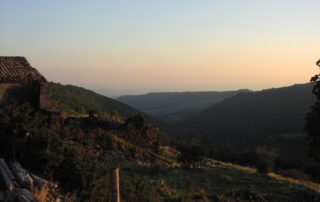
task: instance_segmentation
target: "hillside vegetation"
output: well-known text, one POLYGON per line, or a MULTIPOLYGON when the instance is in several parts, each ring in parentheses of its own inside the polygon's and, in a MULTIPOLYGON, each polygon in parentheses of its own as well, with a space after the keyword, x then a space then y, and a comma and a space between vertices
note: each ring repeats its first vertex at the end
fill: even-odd
MULTIPOLYGON (((4 146, 0 148, 0 155, 8 162, 15 158, 29 171, 51 181, 59 183, 59 187, 55 191, 47 190, 49 197, 58 197, 66 201, 110 201, 112 186, 110 175, 112 168, 120 167, 120 177, 121 199, 128 202, 141 201, 151 202, 158 201, 222 201, 226 202, 241 201, 315 201, 319 196, 319 185, 308 181, 291 179, 272 173, 268 175, 257 173, 254 168, 240 166, 207 158, 201 160, 196 168, 187 168, 181 158, 181 151, 175 149, 176 145, 161 145, 160 139, 162 135, 156 126, 145 124, 142 116, 129 117, 124 120, 106 119, 102 116, 96 117, 70 117, 63 120, 58 127, 50 128, 46 116, 33 109, 27 104, 20 105, 14 104, 3 104, 0 108, 0 139, 4 146)), ((87 92, 89 97, 97 96, 80 88, 70 87, 67 92, 62 86, 60 94, 68 92, 70 97, 74 102, 68 102, 67 95, 58 98, 70 108, 74 109, 75 102, 86 110, 93 110, 89 105, 85 105, 84 100, 77 100, 77 95, 87 92)), ((98 102, 91 102, 99 106, 104 101, 98 102)))
POLYGON ((188 118, 180 124, 193 131, 213 137, 217 140, 222 141, 237 143, 246 137, 252 137, 282 134, 295 136, 304 132, 304 118, 306 113, 310 110, 310 106, 316 101, 312 93, 312 84, 302 84, 293 86, 248 93, 241 93, 233 97, 226 99, 220 103, 214 105, 188 118))
MULTIPOLYGON (((44 127, 43 122, 46 118, 31 110, 28 106, 9 106, 0 111, 0 121, 4 126, 0 133, 0 139, 8 146, 0 148, 0 154, 7 159, 11 157, 10 143, 14 142, 16 147, 15 156, 29 171, 59 184, 58 190, 48 190, 47 197, 57 196, 66 201, 110 201, 112 182, 110 176, 112 168, 120 167, 120 175, 121 201, 133 202, 204 201, 214 201, 223 202, 246 201, 258 202, 267 201, 273 202, 280 201, 316 201, 320 196, 320 185, 315 183, 283 177, 273 173, 266 175, 257 173, 253 168, 245 167, 210 159, 203 160, 198 168, 191 169, 183 168, 177 157, 178 151, 169 147, 161 147, 161 153, 153 149, 145 139, 157 133, 146 125, 122 123, 114 123, 92 118, 68 119, 60 130, 56 132, 44 127), (14 129, 18 127, 31 132, 27 140, 14 129), (13 124, 15 120, 21 120, 18 125, 13 124), (15 131, 12 136, 8 135, 10 131, 15 131), (148 130, 149 135, 145 135, 148 130)), ((45 197, 42 201, 46 201, 45 197)))
POLYGON ((71 85, 63 85, 56 83, 50 82, 49 85, 51 89, 52 97, 54 100, 58 102, 58 106, 60 110, 72 115, 86 114, 91 110, 98 114, 104 113, 117 114, 124 117, 128 117, 136 115, 141 112, 127 105, 110 98, 100 95, 92 91, 79 87, 71 85))
POLYGON ((147 180, 149 185, 155 188, 157 192, 161 193, 160 198, 155 197, 155 201, 207 201, 228 202, 239 201, 264 202, 268 201, 272 202, 283 201, 316 201, 320 194, 320 185, 315 183, 288 178, 272 173, 266 176, 256 173, 255 169, 222 162, 211 159, 207 159, 201 166, 201 168, 191 170, 179 168, 155 168, 147 164, 143 165, 124 164, 123 173, 131 175, 140 180, 147 180))

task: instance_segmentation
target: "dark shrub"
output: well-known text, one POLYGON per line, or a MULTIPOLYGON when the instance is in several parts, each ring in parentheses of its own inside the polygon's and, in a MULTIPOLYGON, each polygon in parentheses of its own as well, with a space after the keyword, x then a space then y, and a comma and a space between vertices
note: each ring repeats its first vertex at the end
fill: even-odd
POLYGON ((204 160, 205 156, 205 154, 204 150, 201 146, 193 145, 180 145, 176 148, 180 151, 180 154, 178 158, 179 162, 181 162, 183 166, 183 167, 190 168, 195 168, 199 167, 200 163, 204 160))
POLYGON ((273 149, 269 149, 265 147, 258 147, 256 150, 256 165, 258 173, 267 174, 271 172, 273 168, 277 154, 273 149))
MULTIPOLYGON (((306 122, 305 126, 308 136, 308 138, 310 142, 309 155, 315 159, 316 160, 320 162, 320 74, 316 74, 316 75, 312 77, 310 81, 314 83, 313 89, 312 91, 313 93, 316 97, 316 103, 311 107, 311 111, 306 115, 306 122)), ((320 67, 320 60, 319 60, 315 63, 320 67)))

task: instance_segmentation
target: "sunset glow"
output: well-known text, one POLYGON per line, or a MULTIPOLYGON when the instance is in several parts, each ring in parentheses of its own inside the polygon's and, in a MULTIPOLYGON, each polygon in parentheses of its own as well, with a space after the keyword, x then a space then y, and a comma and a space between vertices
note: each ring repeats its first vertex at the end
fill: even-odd
POLYGON ((291 0, 275 1, 256 1, 252 0, 230 1, 168 1, 58 1, 33 1, 0 0, 0 55, 11 56, 24 56, 51 81, 78 85, 96 90, 110 96, 160 91, 189 91, 232 90, 247 88, 254 90, 292 85, 296 83, 306 83, 312 75, 319 71, 314 64, 320 56, 320 35, 319 16, 320 1, 316 0, 297 1, 291 0))

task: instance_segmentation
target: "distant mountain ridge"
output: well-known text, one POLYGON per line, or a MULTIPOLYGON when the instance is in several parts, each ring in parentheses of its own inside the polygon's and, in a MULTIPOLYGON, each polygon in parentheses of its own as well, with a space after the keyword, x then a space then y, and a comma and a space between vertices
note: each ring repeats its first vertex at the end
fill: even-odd
POLYGON ((148 114, 159 118, 162 117, 162 118, 169 115, 183 112, 198 111, 206 108, 227 98, 235 95, 241 92, 251 92, 250 90, 244 89, 245 90, 231 91, 224 91, 220 92, 214 91, 177 92, 167 92, 151 93, 140 95, 126 95, 118 97, 117 100, 129 105, 148 114))
POLYGON ((223 141, 236 143, 248 137, 254 137, 279 134, 291 134, 304 133, 304 120, 305 114, 309 111, 311 106, 316 101, 312 92, 313 83, 301 84, 280 88, 270 89, 249 93, 242 93, 226 99, 220 103, 216 104, 185 119, 179 124, 183 127, 194 132, 210 136, 219 141, 223 141))

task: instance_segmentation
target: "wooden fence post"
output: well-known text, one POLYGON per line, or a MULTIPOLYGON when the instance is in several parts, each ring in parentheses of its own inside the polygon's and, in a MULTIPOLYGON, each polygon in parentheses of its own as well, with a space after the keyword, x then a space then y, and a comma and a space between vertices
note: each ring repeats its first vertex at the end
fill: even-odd
POLYGON ((119 174, 119 168, 114 168, 112 172, 112 184, 113 182, 112 188, 113 186, 112 195, 112 202, 120 202, 120 191, 119 174))

